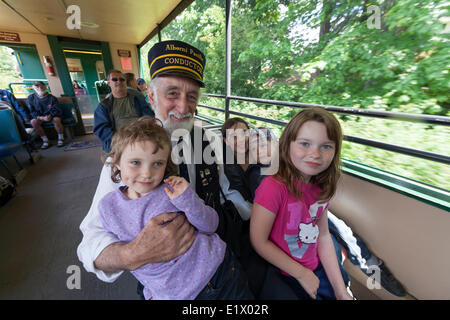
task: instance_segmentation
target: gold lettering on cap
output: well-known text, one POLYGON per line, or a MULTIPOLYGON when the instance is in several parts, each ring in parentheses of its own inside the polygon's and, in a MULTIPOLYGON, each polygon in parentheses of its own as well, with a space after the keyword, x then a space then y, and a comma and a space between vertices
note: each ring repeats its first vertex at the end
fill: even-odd
POLYGON ((190 54, 201 60, 203 62, 204 62, 203 57, 200 53, 196 53, 193 49, 190 49, 190 54))
POLYGON ((188 49, 183 47, 178 47, 173 44, 167 44, 166 46, 166 50, 181 51, 185 53, 188 53, 188 49))

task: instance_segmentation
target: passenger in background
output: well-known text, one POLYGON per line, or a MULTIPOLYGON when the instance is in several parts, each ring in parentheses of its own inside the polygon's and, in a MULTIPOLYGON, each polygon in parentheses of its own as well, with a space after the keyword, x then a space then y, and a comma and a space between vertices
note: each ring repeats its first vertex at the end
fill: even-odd
POLYGON ((62 122, 62 111, 58 103, 58 100, 52 95, 48 93, 46 85, 41 81, 35 81, 33 84, 34 93, 28 96, 27 103, 29 109, 32 117, 31 124, 43 141, 41 148, 46 150, 49 146, 49 141, 42 126, 43 123, 48 122, 52 122, 54 125, 58 135, 58 139, 57 146, 61 148, 64 144, 64 134, 63 136, 64 128, 62 122))
POLYGON ((139 92, 138 95, 131 93, 127 90, 126 80, 122 72, 118 70, 112 70, 108 73, 107 82, 111 89, 111 94, 99 103, 94 114, 94 133, 102 142, 104 152, 109 152, 111 141, 113 134, 123 126, 140 117, 147 115, 154 117, 154 113, 149 107, 139 92))
MULTIPOLYGON (((137 80, 138 90, 144 95, 145 99, 146 102, 149 103, 149 100, 147 90, 147 85, 144 79, 142 78, 138 78, 137 80)), ((150 104, 150 107, 153 111, 153 108, 150 104)))
POLYGON ((223 146, 224 164, 224 171, 230 183, 230 188, 240 192, 244 199, 252 203, 253 199, 250 192, 249 181, 247 174, 247 170, 250 166, 249 159, 249 138, 248 134, 249 126, 242 118, 230 118, 225 121, 221 128, 222 137, 224 142, 223 146))
POLYGON ((87 94, 86 92, 86 88, 82 85, 80 86, 78 82, 79 81, 73 80, 73 86, 76 96, 82 96, 87 94))
POLYGON ((347 291, 348 277, 337 258, 335 246, 329 232, 327 213, 329 201, 335 192, 340 174, 339 163, 342 140, 342 132, 339 122, 325 110, 320 108, 310 108, 299 112, 285 127, 280 140, 280 166, 277 174, 264 179, 256 191, 250 225, 250 239, 256 251, 269 262, 280 269, 281 277, 295 293, 299 299, 340 299, 351 300, 352 296, 347 291))
POLYGON ((265 176, 276 172, 270 169, 274 168, 277 172, 278 160, 278 142, 275 136, 271 130, 265 127, 260 127, 251 131, 249 139, 250 166, 247 170, 248 179, 248 183, 252 200, 253 201, 256 190, 265 176))
POLYGON ((225 164, 224 169, 232 188, 239 191, 245 199, 252 203, 254 198, 255 191, 264 176, 265 172, 261 173, 261 169, 270 167, 273 158, 275 158, 277 150, 277 142, 273 133, 267 128, 249 129, 249 125, 242 118, 229 118, 222 126, 221 130, 224 142, 224 156, 227 156, 227 152, 234 155, 233 159, 228 159, 224 158, 225 164))
POLYGON ((139 90, 138 83, 135 77, 135 74, 133 73, 125 73, 124 75, 126 80, 127 86, 127 93, 135 95, 145 97, 144 93, 139 90))
POLYGON ((142 78, 138 78, 137 81, 137 88, 146 98, 147 96, 147 85, 144 79, 142 78))

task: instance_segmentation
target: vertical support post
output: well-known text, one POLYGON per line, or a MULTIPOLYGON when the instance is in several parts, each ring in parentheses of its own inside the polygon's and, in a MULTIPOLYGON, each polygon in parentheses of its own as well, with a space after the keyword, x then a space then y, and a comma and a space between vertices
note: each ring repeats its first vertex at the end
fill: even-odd
POLYGON ((226 70, 226 86, 225 109, 225 119, 226 121, 229 117, 230 100, 229 98, 231 95, 231 28, 232 22, 231 24, 232 18, 232 0, 226 0, 226 39, 225 48, 226 52, 225 56, 226 62, 225 60, 226 70))
POLYGON ((158 30, 158 42, 161 42, 161 28, 160 24, 157 24, 158 30))

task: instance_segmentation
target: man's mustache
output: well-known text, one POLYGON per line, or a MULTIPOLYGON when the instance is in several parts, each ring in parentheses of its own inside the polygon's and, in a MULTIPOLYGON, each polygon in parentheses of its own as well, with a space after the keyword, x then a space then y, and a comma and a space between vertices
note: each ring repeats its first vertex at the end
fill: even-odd
POLYGON ((171 116, 173 116, 179 119, 188 118, 192 118, 193 114, 189 112, 189 113, 182 114, 174 111, 170 111, 168 114, 169 118, 171 116))

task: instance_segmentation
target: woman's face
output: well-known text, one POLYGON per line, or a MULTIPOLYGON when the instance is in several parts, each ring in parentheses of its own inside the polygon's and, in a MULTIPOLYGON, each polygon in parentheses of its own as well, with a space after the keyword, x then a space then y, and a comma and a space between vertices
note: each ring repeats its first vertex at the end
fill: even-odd
POLYGON ((248 127, 244 123, 238 122, 238 123, 226 130, 225 143, 233 149, 235 155, 240 154, 245 154, 248 152, 249 142, 248 131, 248 127))

